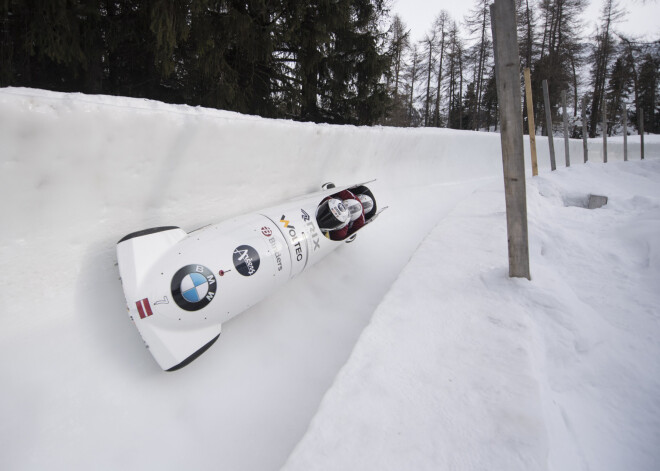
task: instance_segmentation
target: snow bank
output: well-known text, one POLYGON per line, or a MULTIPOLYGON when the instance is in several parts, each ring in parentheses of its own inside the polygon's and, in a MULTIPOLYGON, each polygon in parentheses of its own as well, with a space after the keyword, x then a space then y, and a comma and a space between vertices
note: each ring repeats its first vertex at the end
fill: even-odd
POLYGON ((652 471, 660 459, 660 283, 660 161, 582 165, 527 180, 532 280, 508 279, 503 193, 500 187, 487 185, 457 206, 426 238, 373 315, 350 358, 326 396, 307 433, 290 458, 284 470, 387 469, 615 470, 628 469, 652 471), (595 211, 584 208, 589 193, 609 196, 608 205, 595 211))
POLYGON ((120 468, 278 469, 303 434, 320 401, 375 308, 422 238, 444 214, 485 180, 500 175, 500 158, 491 151, 499 142, 496 135, 439 131, 325 126, 271 120, 206 109, 166 105, 153 101, 5 88, 0 91, 0 189, 5 223, 0 226, 0 359, 4 379, 0 405, 1 469, 115 469, 120 468), (172 375, 161 373, 128 318, 115 264, 115 244, 125 234, 148 227, 174 224, 189 230, 311 191, 326 181, 346 183, 379 178, 373 187, 381 205, 391 205, 373 228, 262 303, 223 326, 223 335, 213 348, 187 368, 172 375))
MULTIPOLYGON (((501 186, 500 135, 443 130, 340 127, 270 120, 219 111, 124 98, 55 93, 24 89, 1 89, 0 94, 0 189, 4 221, 0 228, 0 367, 4 378, 0 399, 0 469, 19 469, 279 469, 302 435, 374 310, 426 234, 460 202, 485 185, 501 186), (148 227, 174 224, 189 230, 316 189, 325 181, 345 183, 372 179, 379 203, 391 207, 352 244, 347 245, 264 301, 225 325, 220 340, 193 364, 174 374, 163 374, 148 353, 127 315, 115 261, 115 244, 124 234, 148 227)), ((481 262, 482 253, 469 247, 470 261, 461 272, 466 284, 455 284, 454 302, 479 297, 467 268, 481 262)), ((516 385, 527 384, 525 414, 536 418, 535 386, 526 379, 532 367, 527 365, 516 385)), ((532 438, 520 453, 536 457, 546 443, 532 438)), ((431 290, 415 294, 420 305, 440 304, 431 290)), ((384 359, 372 358, 374 368, 390 370, 384 359)), ((508 358, 516 370, 524 361, 511 354, 508 358)), ((459 381, 479 383, 479 378, 470 375, 459 381)), ((550 166, 539 149, 541 169, 550 166)), ((454 237, 471 240, 470 235, 453 231, 454 237)), ((530 350, 527 337, 515 340, 530 350)), ((511 423, 510 437, 522 434, 511 423)), ((426 272, 414 284, 425 285, 426 272)), ((490 214, 494 229, 500 220, 490 214)), ((485 407, 473 416, 488 415, 485 407)), ((433 261, 436 271, 445 267, 433 261)))

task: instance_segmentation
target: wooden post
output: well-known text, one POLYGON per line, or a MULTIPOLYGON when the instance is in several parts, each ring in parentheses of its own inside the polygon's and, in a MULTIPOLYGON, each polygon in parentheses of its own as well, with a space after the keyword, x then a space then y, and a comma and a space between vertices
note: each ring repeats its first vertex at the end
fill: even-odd
POLYGON ((607 164, 607 115, 606 104, 605 99, 603 99, 602 106, 602 111, 603 145, 603 162, 607 164))
POLYGON ((525 174, 519 67, 520 63, 515 12, 515 0, 496 0, 490 7, 496 74, 497 93, 500 112, 500 126, 506 208, 509 263, 509 276, 530 278, 525 174))
POLYGON ((544 99, 547 133, 550 156, 551 164, 551 169, 552 171, 556 170, 556 164, 553 138, 552 125, 551 113, 547 79, 542 81, 544 99))
POLYGON ((535 126, 532 94, 530 70, 529 68, 524 68, 524 77, 525 85, 528 120, 529 135, 532 169, 532 175, 537 176, 538 174, 537 157, 535 139, 535 126))
POLYGON ((641 146, 641 159, 644 160, 644 116, 643 109, 640 108, 638 111, 639 115, 638 122, 638 127, 641 140, 640 142, 641 146))
POLYGON ((561 94, 563 114, 563 127, 564 137, 565 157, 566 167, 570 167, 569 139, 568 130, 568 119, 566 103, 566 92, 564 89, 561 94))
POLYGON ((588 160, 588 133, 586 116, 587 98, 586 96, 583 96, 582 101, 582 111, 581 115, 582 121, 583 150, 584 162, 585 164, 588 160))
POLYGON ((624 157, 624 161, 628 161, 627 144, 627 107, 625 103, 623 105, 623 145, 624 157))

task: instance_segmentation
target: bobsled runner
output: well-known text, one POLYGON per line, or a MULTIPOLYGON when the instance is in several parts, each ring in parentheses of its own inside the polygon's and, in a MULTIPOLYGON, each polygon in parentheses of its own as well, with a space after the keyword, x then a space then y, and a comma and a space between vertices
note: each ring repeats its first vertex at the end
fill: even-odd
POLYGON ((127 235, 117 243, 117 256, 120 275, 129 313, 149 350, 163 370, 172 371, 187 365, 210 347, 219 337, 223 323, 257 303, 289 280, 316 263, 345 242, 352 242, 361 228, 372 222, 379 214, 373 193, 363 184, 335 188, 333 184, 325 184, 322 190, 258 212, 241 216, 187 233, 179 227, 172 226, 151 228, 127 235))

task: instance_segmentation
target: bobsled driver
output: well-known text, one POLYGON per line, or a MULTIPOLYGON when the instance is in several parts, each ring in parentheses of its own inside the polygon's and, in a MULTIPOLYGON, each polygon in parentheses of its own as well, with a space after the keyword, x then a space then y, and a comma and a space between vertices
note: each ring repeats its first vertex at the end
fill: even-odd
MULTIPOLYGON (((346 229, 350 221, 350 213, 344 204, 342 200, 338 198, 331 197, 324 200, 318 207, 316 217, 319 227, 326 236, 339 232, 345 232, 342 230, 346 229)), ((332 237, 335 240, 339 240, 332 237)))
POLYGON ((317 221, 322 232, 328 237, 333 240, 342 240, 351 235, 365 225, 365 214, 369 213, 374 205, 372 198, 367 195, 355 195, 348 190, 344 190, 328 198, 322 202, 317 211, 317 221))

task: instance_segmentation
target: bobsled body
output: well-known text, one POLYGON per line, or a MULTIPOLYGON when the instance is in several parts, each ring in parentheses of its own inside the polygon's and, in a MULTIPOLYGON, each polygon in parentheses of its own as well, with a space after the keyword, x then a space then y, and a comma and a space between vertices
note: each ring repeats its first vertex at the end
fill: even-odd
POLYGON ((343 243, 324 236, 316 221, 315 214, 321 200, 340 189, 332 189, 305 196, 259 212, 238 217, 188 233, 177 227, 160 227, 134 233, 123 238, 117 245, 118 264, 129 313, 151 353, 163 370, 174 370, 186 365, 210 347, 220 334, 221 324, 265 298, 283 284, 320 260, 343 243))

